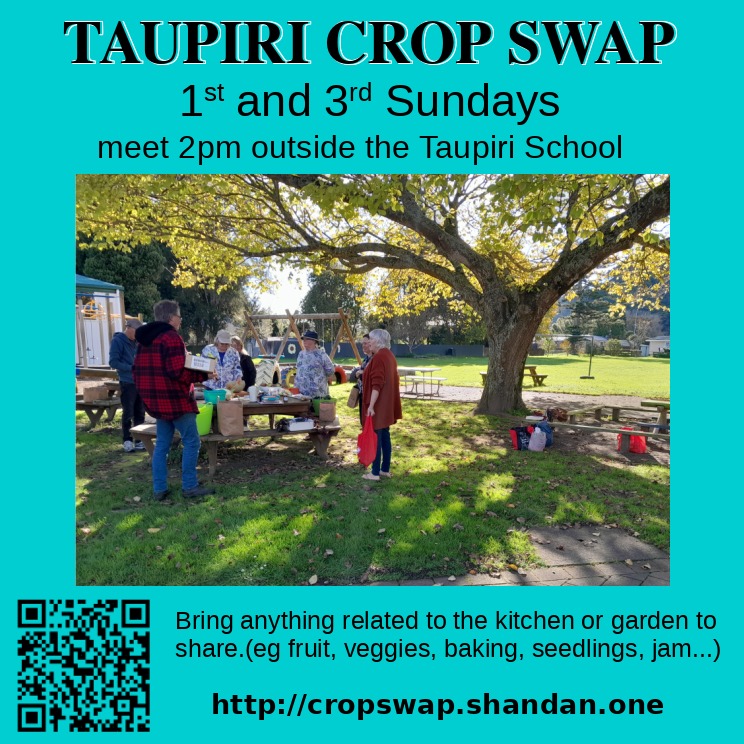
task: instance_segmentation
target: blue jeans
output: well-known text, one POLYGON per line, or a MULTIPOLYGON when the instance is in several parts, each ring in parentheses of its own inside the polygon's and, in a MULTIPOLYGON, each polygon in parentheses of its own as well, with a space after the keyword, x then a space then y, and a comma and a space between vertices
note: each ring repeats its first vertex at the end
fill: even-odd
POLYGON ((156 419, 156 439, 152 461, 153 486, 155 493, 161 493, 167 490, 168 483, 167 462, 167 456, 172 443, 175 431, 178 430, 181 437, 183 447, 182 460, 182 487, 184 491, 198 487, 196 469, 197 460, 200 447, 200 438, 196 424, 196 413, 187 413, 172 421, 156 419))
POLYGON ((392 448, 389 427, 383 429, 375 430, 377 437, 377 451, 375 459, 372 465, 371 471, 373 475, 379 475, 380 471, 386 472, 390 472, 390 467, 392 448))

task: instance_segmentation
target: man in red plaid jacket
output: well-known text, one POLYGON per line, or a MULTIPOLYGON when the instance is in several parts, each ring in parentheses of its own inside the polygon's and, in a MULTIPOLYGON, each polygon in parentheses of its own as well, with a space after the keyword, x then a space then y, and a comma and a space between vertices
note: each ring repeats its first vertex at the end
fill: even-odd
POLYGON ((198 408, 193 395, 193 383, 204 381, 209 377, 208 373, 190 370, 185 367, 186 348, 178 332, 181 326, 181 317, 178 302, 164 300, 154 304, 153 311, 155 320, 138 328, 134 336, 139 345, 133 368, 135 385, 148 413, 156 419, 156 441, 152 459, 154 499, 160 501, 169 494, 167 479, 167 457, 176 429, 180 434, 183 446, 182 467, 182 493, 185 498, 214 493, 214 489, 202 488, 197 481, 196 466, 200 445, 200 438, 196 424, 198 408))

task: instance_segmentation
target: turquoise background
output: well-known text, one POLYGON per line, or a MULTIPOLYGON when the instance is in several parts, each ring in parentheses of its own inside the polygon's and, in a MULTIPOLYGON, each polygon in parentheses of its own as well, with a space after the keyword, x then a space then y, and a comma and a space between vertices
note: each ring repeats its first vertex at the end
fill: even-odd
MULTIPOLYGON (((130 2, 119 11, 102 10, 100 3, 39 3, 10 10, 3 68, 5 271, 6 412, 14 411, 3 442, 6 466, 3 554, 2 733, 15 738, 15 602, 21 598, 150 598, 152 602, 152 742, 181 737, 273 737, 278 741, 349 736, 358 741, 410 738, 443 741, 459 736, 494 739, 506 736, 601 737, 603 741, 691 741, 734 725, 740 688, 739 521, 741 516, 737 437, 713 436, 728 420, 717 411, 737 413, 737 401, 723 368, 737 370, 740 361, 733 303, 742 269, 736 227, 741 142, 739 65, 724 36, 741 17, 731 4, 632 2, 597 9, 597 3, 530 3, 517 7, 482 2, 430 3, 420 12, 389 1, 366 6, 335 3, 323 10, 292 1, 274 5, 130 2), (74 338, 71 317, 76 172, 209 171, 512 172, 641 172, 673 174, 675 443, 672 488, 672 585, 666 588, 479 590, 472 588, 93 588, 75 587, 74 414, 65 369, 71 372, 74 338), (499 661, 405 660, 392 664, 364 661, 247 663, 243 660, 175 660, 174 644, 191 634, 175 632, 175 613, 347 612, 451 613, 458 609, 492 616, 495 610, 555 613, 707 613, 718 617, 714 633, 573 634, 608 641, 688 641, 707 654, 715 637, 722 648, 719 662, 696 658, 653 664, 632 660, 619 664, 606 660, 499 661), (524 131, 548 137, 567 133, 579 139, 623 135, 623 161, 513 160, 476 169, 411 157, 401 163, 355 159, 341 163, 236 161, 195 168, 192 160, 99 162, 95 153, 98 139, 253 138, 374 134, 413 141, 419 134, 481 138, 524 131), (102 19, 108 35, 119 18, 134 28, 139 20, 309 20, 309 66, 220 66, 214 53, 202 68, 107 65, 73 66, 74 40, 62 34, 63 20, 102 19), (211 692, 290 697, 293 691, 325 697, 477 697, 486 691, 497 697, 569 696, 663 698, 666 712, 660 716, 534 717, 453 716, 441 723, 430 717, 370 716, 361 724, 352 716, 287 718, 211 717, 211 692), (425 20, 487 20, 494 26, 495 40, 479 52, 480 66, 341 66, 329 60, 322 43, 329 25, 342 19, 395 19, 413 26, 425 20), (547 53, 532 67, 508 67, 508 27, 517 20, 559 20, 620 20, 634 49, 638 43, 637 21, 659 19, 676 24, 677 42, 661 51, 662 66, 556 65, 547 53), (475 89, 486 80, 498 91, 557 91, 562 112, 549 120, 537 116, 522 128, 499 118, 442 119, 394 118, 384 114, 381 93, 391 84, 405 83, 424 90, 475 89), (244 90, 295 90, 307 80, 318 97, 328 85, 372 83, 380 98, 340 118, 325 117, 316 105, 311 120, 239 119, 230 104, 211 104, 200 120, 182 118, 184 86, 226 85, 226 98, 244 90), (32 408, 23 399, 44 385, 59 397, 32 408)), ((371 640, 436 641, 440 636, 531 642, 555 640, 551 634, 522 632, 502 638, 491 630, 468 633, 375 633, 371 640)), ((360 634, 335 634, 334 644, 371 639, 360 634)), ((196 636, 202 640, 240 640, 235 634, 196 636)))

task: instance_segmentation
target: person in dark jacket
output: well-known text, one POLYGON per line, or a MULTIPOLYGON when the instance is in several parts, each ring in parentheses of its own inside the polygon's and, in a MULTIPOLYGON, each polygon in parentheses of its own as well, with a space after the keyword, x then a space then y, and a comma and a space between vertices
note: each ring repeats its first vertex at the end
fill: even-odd
POLYGON ((360 423, 362 426, 364 415, 362 407, 363 395, 363 373, 371 357, 369 347, 369 334, 364 334, 361 343, 362 347, 363 357, 361 365, 353 368, 348 377, 349 381, 356 384, 359 392, 358 403, 358 408, 360 423))
POLYGON ((144 451, 144 443, 138 440, 134 442, 130 431, 132 425, 136 426, 144 423, 145 411, 143 402, 137 391, 132 372, 136 352, 135 331, 142 325, 142 321, 135 319, 126 320, 124 331, 115 333, 110 344, 108 363, 110 367, 117 371, 119 380, 122 415, 121 425, 122 429, 123 448, 125 452, 144 451))
POLYGON ((168 495, 167 478, 167 457, 176 429, 181 436, 183 448, 182 463, 182 493, 186 498, 214 493, 214 489, 202 488, 197 481, 196 467, 200 444, 200 438, 196 424, 198 408, 193 395, 193 383, 202 382, 210 376, 205 372, 190 370, 185 367, 186 348, 178 332, 181 326, 180 310, 177 301, 164 300, 155 304, 153 309, 155 320, 136 329, 135 339, 140 345, 133 368, 134 380, 147 412, 156 419, 156 441, 152 459, 154 499, 160 501, 168 495))
POLYGON ((242 371, 242 375, 245 385, 244 389, 247 391, 249 387, 255 385, 256 377, 256 368, 250 355, 245 351, 242 340, 237 336, 232 336, 230 340, 232 347, 240 354, 240 363, 242 371))

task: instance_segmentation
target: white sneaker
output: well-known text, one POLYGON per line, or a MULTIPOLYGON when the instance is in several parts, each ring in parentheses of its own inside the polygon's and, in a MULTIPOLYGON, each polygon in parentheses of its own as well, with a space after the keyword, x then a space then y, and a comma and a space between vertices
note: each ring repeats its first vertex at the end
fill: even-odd
POLYGON ((137 451, 146 451, 146 447, 142 441, 136 441, 134 444, 134 450, 137 451))
POLYGON ((131 441, 124 441, 123 444, 123 448, 125 452, 130 453, 128 452, 133 452, 135 448, 134 443, 131 441))

